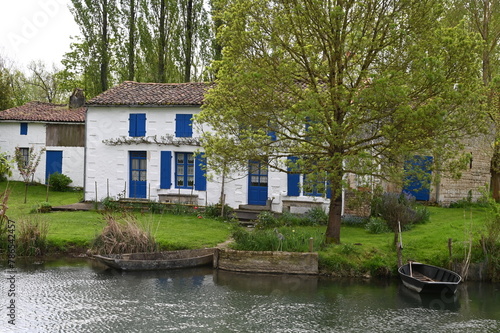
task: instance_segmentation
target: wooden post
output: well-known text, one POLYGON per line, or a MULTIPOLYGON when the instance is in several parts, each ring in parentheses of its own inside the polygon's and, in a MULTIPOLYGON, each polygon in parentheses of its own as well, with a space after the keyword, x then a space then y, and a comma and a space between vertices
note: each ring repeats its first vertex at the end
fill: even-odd
POLYGON ((313 252, 314 239, 315 238, 311 237, 309 239, 309 252, 313 252))
POLYGON ((449 254, 450 260, 451 262, 452 254, 452 238, 449 238, 448 240, 448 244, 449 254))
POLYGON ((397 254, 397 260, 398 268, 402 266, 402 259, 401 244, 398 242, 396 246, 397 254))

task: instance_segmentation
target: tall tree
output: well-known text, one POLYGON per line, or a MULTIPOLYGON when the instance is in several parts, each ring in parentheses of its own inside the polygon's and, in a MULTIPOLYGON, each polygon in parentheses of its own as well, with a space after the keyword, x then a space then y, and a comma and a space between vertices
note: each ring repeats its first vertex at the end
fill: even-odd
POLYGON ((455 0, 451 2, 456 12, 463 14, 459 18, 465 17, 471 29, 478 33, 483 42, 481 54, 483 84, 487 89, 489 107, 491 119, 495 122, 496 138, 494 145, 494 151, 491 163, 491 188, 493 197, 496 201, 500 201, 500 117, 499 108, 500 104, 498 80, 500 73, 500 2, 491 0, 455 0))
POLYGON ((28 65, 29 75, 26 80, 27 85, 32 86, 34 94, 32 96, 31 100, 44 100, 50 103, 66 102, 67 96, 62 96, 66 92, 61 88, 59 78, 57 74, 59 70, 54 64, 50 70, 48 70, 43 62, 39 61, 33 61, 28 65))
MULTIPOLYGON (((483 116, 476 107, 481 91, 477 57, 478 48, 474 38, 462 27, 446 28, 441 26, 440 0, 275 0, 228 0, 221 20, 226 23, 221 35, 225 56, 220 60, 217 84, 206 97, 207 102, 197 120, 198 124, 208 124, 212 130, 203 135, 203 144, 208 161, 233 161, 235 169, 246 169, 250 160, 257 160, 276 170, 306 174, 308 183, 319 188, 322 184, 332 190, 326 241, 339 243, 343 179, 346 174, 369 175, 401 182, 402 164, 408 157, 420 153, 438 153, 442 161, 450 160, 450 151, 456 156, 462 138, 476 133, 476 125, 482 123, 483 116)), ((211 168, 224 168, 224 164, 212 163, 211 168)))
POLYGON ((72 70, 83 72, 85 87, 88 96, 93 96, 108 89, 110 74, 110 64, 115 47, 112 42, 117 31, 117 20, 115 16, 118 11, 116 0, 72 0, 72 7, 70 8, 75 20, 79 26, 82 36, 79 43, 73 43, 72 52, 66 53, 66 59, 65 63, 68 67, 73 62, 72 70))

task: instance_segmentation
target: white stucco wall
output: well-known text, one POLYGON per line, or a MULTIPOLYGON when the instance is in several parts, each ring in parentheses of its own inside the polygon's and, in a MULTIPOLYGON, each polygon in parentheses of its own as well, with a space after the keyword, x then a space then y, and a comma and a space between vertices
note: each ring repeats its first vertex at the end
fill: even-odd
MULTIPOLYGON (((100 201, 109 196, 115 198, 129 198, 129 151, 147 151, 147 198, 157 202, 160 194, 194 194, 198 196, 198 205, 208 205, 220 202, 221 188, 221 178, 215 175, 212 181, 207 181, 207 191, 201 191, 175 188, 175 167, 171 168, 172 185, 170 189, 160 189, 160 158, 161 151, 171 151, 173 157, 176 152, 195 152, 200 146, 147 143, 130 143, 114 145, 110 144, 109 140, 117 139, 121 137, 131 139, 128 135, 129 125, 129 113, 146 113, 146 139, 152 143, 155 136, 159 138, 168 134, 175 135, 175 114, 195 114, 200 111, 199 107, 102 107, 90 106, 87 111, 86 132, 85 201, 100 201), (107 139, 108 144, 104 143, 107 139)), ((268 177, 268 197, 272 202, 272 211, 282 211, 282 199, 323 202, 322 198, 305 196, 295 197, 286 196, 287 186, 287 174, 270 170, 268 177)), ((226 204, 234 208, 248 203, 248 177, 244 175, 235 175, 232 181, 226 180, 225 188, 226 204)), ((199 136, 194 127, 193 137, 199 136)), ((324 208, 328 206, 329 200, 325 200, 324 208)))
MULTIPOLYGON (((40 123, 28 122, 28 130, 27 135, 20 135, 20 122, 0 122, 0 152, 6 152, 13 159, 15 155, 15 147, 26 148, 34 148, 37 153, 44 147, 50 151, 62 151, 63 160, 62 167, 62 173, 71 178, 74 182, 69 186, 74 186, 83 187, 84 155, 84 147, 47 147, 45 142, 46 138, 46 123, 40 123)), ((45 183, 46 159, 46 154, 43 153, 33 179, 36 182, 45 183)), ((13 168, 13 174, 10 180, 23 181, 14 163, 13 168)))

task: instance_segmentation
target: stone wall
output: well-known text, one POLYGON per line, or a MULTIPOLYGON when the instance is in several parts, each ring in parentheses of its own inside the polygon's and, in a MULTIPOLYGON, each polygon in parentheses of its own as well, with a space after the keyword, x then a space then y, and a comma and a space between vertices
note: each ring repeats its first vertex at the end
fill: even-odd
POLYGON ((312 253, 285 252, 263 251, 239 251, 227 249, 217 249, 214 255, 214 268, 225 270, 243 272, 281 273, 284 274, 319 274, 318 263, 318 253, 312 253))

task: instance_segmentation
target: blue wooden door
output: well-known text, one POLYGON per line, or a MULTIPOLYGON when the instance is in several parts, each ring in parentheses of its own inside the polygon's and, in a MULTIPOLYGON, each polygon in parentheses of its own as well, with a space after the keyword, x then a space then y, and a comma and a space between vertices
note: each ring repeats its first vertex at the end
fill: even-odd
POLYGON ((254 205, 266 205, 268 196, 268 170, 266 165, 260 162, 256 161, 249 161, 249 172, 248 199, 248 203, 254 205))
POLYGON ((430 197, 431 168, 433 161, 432 156, 414 156, 412 159, 405 162, 405 179, 403 192, 413 195, 417 201, 429 201, 430 197))
POLYGON ((143 151, 136 151, 134 152, 130 152, 130 175, 129 198, 147 198, 147 152, 143 151))
POLYGON ((58 173, 62 173, 62 158, 63 152, 61 151, 46 151, 46 163, 45 182, 48 183, 49 178, 51 174, 58 172, 58 173))

